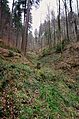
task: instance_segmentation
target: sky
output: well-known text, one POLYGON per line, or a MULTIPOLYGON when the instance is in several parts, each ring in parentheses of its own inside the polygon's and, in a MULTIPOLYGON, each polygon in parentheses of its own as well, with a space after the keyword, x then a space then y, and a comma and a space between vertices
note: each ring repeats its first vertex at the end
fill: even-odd
POLYGON ((42 22, 46 19, 46 17, 48 9, 48 4, 50 7, 50 12, 52 9, 56 10, 56 0, 42 0, 38 9, 34 8, 32 12, 33 16, 33 28, 37 28, 40 24, 42 22))
MULTIPOLYGON (((40 23, 42 23, 46 18, 47 10, 47 6, 50 5, 50 10, 53 10, 51 9, 56 10, 56 0, 41 0, 40 5, 38 8, 33 7, 32 14, 33 18, 32 25, 33 33, 36 28, 38 29, 40 25, 40 23)), ((8 0, 9 2, 10 9, 11 9, 12 3, 13 0, 8 0)))
MULTIPOLYGON (((40 5, 38 8, 38 9, 34 7, 33 6, 32 14, 33 18, 32 23, 32 30, 34 34, 34 30, 37 28, 38 29, 40 25, 40 23, 43 23, 46 18, 47 13, 48 9, 47 5, 48 6, 50 6, 50 11, 53 10, 55 11, 55 14, 57 14, 57 5, 56 1, 58 0, 41 0, 40 5)), ((11 9, 12 3, 13 0, 8 0, 9 1, 9 5, 11 9)), ((75 3, 76 0, 73 0, 73 4, 75 6, 72 7, 76 6, 74 4, 76 4, 76 1, 75 3)), ((61 7, 61 9, 62 9, 62 8, 61 7)), ((75 8, 74 7, 74 9, 75 9, 75 8)))

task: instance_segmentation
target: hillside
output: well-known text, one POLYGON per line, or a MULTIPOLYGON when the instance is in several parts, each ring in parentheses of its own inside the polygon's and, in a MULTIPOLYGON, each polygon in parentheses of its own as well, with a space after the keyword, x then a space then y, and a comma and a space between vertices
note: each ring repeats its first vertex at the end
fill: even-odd
POLYGON ((16 50, 5 48, 7 49, 0 47, 0 98, 1 96, 0 103, 0 119, 79 119, 79 43, 72 43, 65 47, 65 48, 61 55, 61 53, 57 53, 53 51, 50 54, 49 52, 45 55, 38 56, 34 53, 28 53, 26 59, 21 53, 14 51, 16 50), (41 68, 37 68, 37 67, 38 62, 39 63, 41 68))

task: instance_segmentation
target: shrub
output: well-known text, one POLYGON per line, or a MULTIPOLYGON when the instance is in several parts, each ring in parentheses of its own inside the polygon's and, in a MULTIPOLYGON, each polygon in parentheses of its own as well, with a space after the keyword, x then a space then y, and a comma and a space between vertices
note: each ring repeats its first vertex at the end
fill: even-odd
POLYGON ((79 81, 79 75, 77 75, 76 78, 77 81, 79 81))
POLYGON ((45 48, 42 53, 42 56, 45 56, 49 54, 50 53, 50 49, 49 48, 45 48))
POLYGON ((63 40, 62 42, 57 44, 55 51, 58 53, 60 53, 64 50, 65 46, 65 42, 63 40))
POLYGON ((13 51, 9 50, 8 57, 13 57, 14 55, 13 51))

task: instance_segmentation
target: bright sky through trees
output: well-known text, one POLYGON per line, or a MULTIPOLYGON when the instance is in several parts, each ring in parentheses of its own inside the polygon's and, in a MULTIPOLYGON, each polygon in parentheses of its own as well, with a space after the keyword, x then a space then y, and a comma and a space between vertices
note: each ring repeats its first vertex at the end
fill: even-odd
MULTIPOLYGON (((39 27, 41 21, 42 23, 46 17, 47 11, 47 6, 50 5, 50 10, 53 9, 56 11, 56 0, 42 0, 38 9, 37 8, 33 8, 32 12, 33 16, 33 26, 32 24, 33 28, 33 32, 34 30, 34 29, 39 27)), ((12 5, 12 1, 14 0, 7 0, 9 1, 10 9, 12 5)))
MULTIPOLYGON (((41 0, 40 5, 38 8, 37 10, 37 8, 33 8, 32 12, 33 18, 32 24, 33 23, 32 25, 33 29, 33 33, 36 28, 38 29, 41 21, 42 23, 46 18, 47 10, 47 6, 50 6, 50 11, 53 10, 55 11, 55 16, 57 13, 57 2, 56 1, 58 0, 41 0)), ((10 9, 12 5, 12 1, 14 0, 7 0, 9 1, 10 9)), ((73 7, 74 5, 75 4, 76 4, 74 0, 73 1, 73 7)), ((73 9, 76 11, 76 8, 73 9)), ((61 9, 63 9, 62 7, 61 9)))

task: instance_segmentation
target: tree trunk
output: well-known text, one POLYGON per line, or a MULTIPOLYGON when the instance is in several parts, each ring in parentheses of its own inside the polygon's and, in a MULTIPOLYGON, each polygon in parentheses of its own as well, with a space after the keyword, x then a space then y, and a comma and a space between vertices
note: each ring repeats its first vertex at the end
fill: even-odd
POLYGON ((58 34, 61 45, 61 54, 62 52, 62 45, 61 32, 61 26, 60 15, 61 15, 60 10, 61 10, 60 5, 60 0, 59 1, 59 9, 58 13, 59 11, 58 16, 58 30, 59 34, 58 34))
POLYGON ((50 19, 49 21, 49 29, 48 38, 49 48, 53 47, 52 46, 51 38, 51 34, 50 23, 50 19))
POLYGON ((55 19, 53 24, 54 26, 54 48, 56 44, 56 38, 55 27, 55 19))
POLYGON ((61 29, 60 18, 60 0, 59 1, 59 9, 58 20, 58 24, 59 36, 61 36, 61 29))
POLYGON ((12 7, 12 15, 13 13, 14 4, 15 0, 13 0, 12 7))
POLYGON ((19 31, 17 27, 16 36, 16 48, 18 48, 18 41, 19 31))
POLYGON ((0 0, 0 38, 3 39, 3 21, 2 23, 3 15, 2 4, 2 0, 0 0))
POLYGON ((79 8, 78 3, 79 5, 78 0, 76 0, 77 4, 77 13, 79 18, 79 8))
POLYGON ((10 23, 9 21, 8 32, 8 46, 10 46, 10 34, 11 36, 10 29, 10 23))
POLYGON ((65 5, 65 9, 66 21, 66 29, 67 37, 67 41, 69 41, 69 33, 68 26, 68 22, 67 11, 67 7, 66 0, 65 0, 64 7, 65 5))
POLYGON ((26 55, 27 47, 28 34, 29 22, 30 9, 30 1, 28 0, 27 7, 27 11, 25 24, 25 36, 24 34, 25 38, 24 36, 25 42, 24 55, 26 55))
POLYGON ((22 32, 22 37, 21 48, 22 52, 24 52, 24 26, 22 32))
POLYGON ((50 16, 50 11, 49 7, 51 6, 48 6, 48 44, 50 49, 52 47, 51 36, 51 27, 50 26, 51 24, 50 21, 51 23, 50 19, 51 21, 50 16))
POLYGON ((70 12, 72 12, 72 0, 68 1, 70 2, 70 12))
POLYGON ((74 22, 75 26, 75 30, 77 41, 79 41, 78 31, 77 27, 77 23, 76 18, 74 22))
POLYGON ((26 8, 27 2, 26 4, 27 0, 25 0, 25 4, 24 13, 24 25, 22 35, 22 39, 21 48, 24 54, 25 54, 25 50, 26 40, 26 29, 27 23, 26 22, 27 18, 26 20, 27 14, 26 16, 27 12, 26 14, 26 8))
POLYGON ((2 15, 1 10, 2 12, 1 7, 2 0, 0 0, 0 39, 1 37, 1 13, 2 15))

